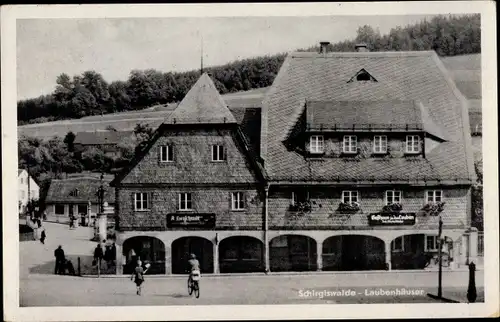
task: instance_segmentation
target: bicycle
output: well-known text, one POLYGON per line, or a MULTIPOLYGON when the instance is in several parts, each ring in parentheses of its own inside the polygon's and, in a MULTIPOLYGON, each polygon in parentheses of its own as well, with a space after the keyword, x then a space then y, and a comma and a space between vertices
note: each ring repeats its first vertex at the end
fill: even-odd
POLYGON ((188 279, 188 291, 189 295, 195 294, 196 298, 199 298, 200 294, 200 287, 199 282, 201 278, 201 274, 199 270, 193 270, 190 275, 188 279))

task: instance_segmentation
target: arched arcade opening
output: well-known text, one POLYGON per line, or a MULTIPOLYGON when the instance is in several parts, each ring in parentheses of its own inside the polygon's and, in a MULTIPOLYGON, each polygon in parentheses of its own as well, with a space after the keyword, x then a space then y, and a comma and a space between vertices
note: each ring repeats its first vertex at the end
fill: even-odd
POLYGON ((283 235, 273 238, 270 242, 269 252, 270 266, 270 271, 315 271, 317 268, 317 245, 315 240, 311 237, 299 235, 283 235))
POLYGON ((214 269, 213 264, 213 243, 208 239, 200 237, 182 237, 172 242, 172 274, 186 274, 188 267, 189 254, 195 254, 200 263, 202 273, 213 273, 214 269))
POLYGON ((263 244, 258 238, 247 236, 232 236, 222 240, 219 245, 219 268, 221 273, 234 273, 259 272, 264 271, 263 256, 263 244))
POLYGON ((327 238, 323 243, 322 254, 323 271, 341 271, 364 270, 376 270, 385 269, 385 252, 384 241, 376 237, 361 235, 343 235, 339 236, 334 236, 327 238))
POLYGON ((125 259, 125 264, 123 268, 123 274, 131 274, 134 270, 139 257, 143 263, 147 262, 151 264, 147 274, 165 274, 165 244, 159 239, 154 237, 144 236, 137 236, 135 237, 131 237, 124 241, 123 246, 123 255, 125 259))

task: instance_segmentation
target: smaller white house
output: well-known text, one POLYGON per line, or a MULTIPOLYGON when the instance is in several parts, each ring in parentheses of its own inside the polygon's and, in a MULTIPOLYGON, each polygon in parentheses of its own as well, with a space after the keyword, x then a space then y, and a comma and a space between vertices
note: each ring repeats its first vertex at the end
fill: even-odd
POLYGON ((33 178, 32 176, 29 176, 29 185, 28 182, 28 174, 27 170, 23 169, 18 169, 18 197, 19 203, 18 201, 19 212, 22 213, 26 210, 26 207, 30 198, 31 200, 35 200, 39 199, 39 193, 40 189, 39 186, 33 178))
POLYGON ((88 175, 89 176, 66 178, 68 179, 56 179, 52 180, 45 199, 45 209, 48 220, 63 223, 68 223, 71 216, 75 216, 80 225, 86 225, 94 219, 99 210, 98 198, 97 194, 100 186, 102 183, 104 190, 104 201, 112 210, 114 206, 115 193, 114 189, 108 185, 112 178, 106 175, 102 182, 99 178, 88 175), (89 216, 89 209, 90 211, 90 219, 89 216))

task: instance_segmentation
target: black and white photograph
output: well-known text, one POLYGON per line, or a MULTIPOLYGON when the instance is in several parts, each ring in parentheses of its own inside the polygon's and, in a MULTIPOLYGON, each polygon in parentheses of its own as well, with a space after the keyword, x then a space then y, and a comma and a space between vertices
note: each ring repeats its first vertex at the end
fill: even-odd
POLYGON ((2 147, 4 287, 5 320, 14 321, 141 320, 238 319, 382 317, 454 317, 499 316, 498 255, 498 190, 495 4, 487 1, 460 2, 249 4, 25 6, 2 6, 2 147))

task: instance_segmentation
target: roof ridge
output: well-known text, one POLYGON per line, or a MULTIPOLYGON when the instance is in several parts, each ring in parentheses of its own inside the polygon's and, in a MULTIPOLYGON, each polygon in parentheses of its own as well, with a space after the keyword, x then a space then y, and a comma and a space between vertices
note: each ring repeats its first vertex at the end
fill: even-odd
POLYGON ((436 53, 433 51, 379 51, 377 52, 330 52, 326 53, 308 52, 292 52, 288 54, 293 58, 325 58, 348 57, 385 57, 383 58, 392 57, 398 57, 405 56, 403 57, 416 56, 430 56, 436 53))

